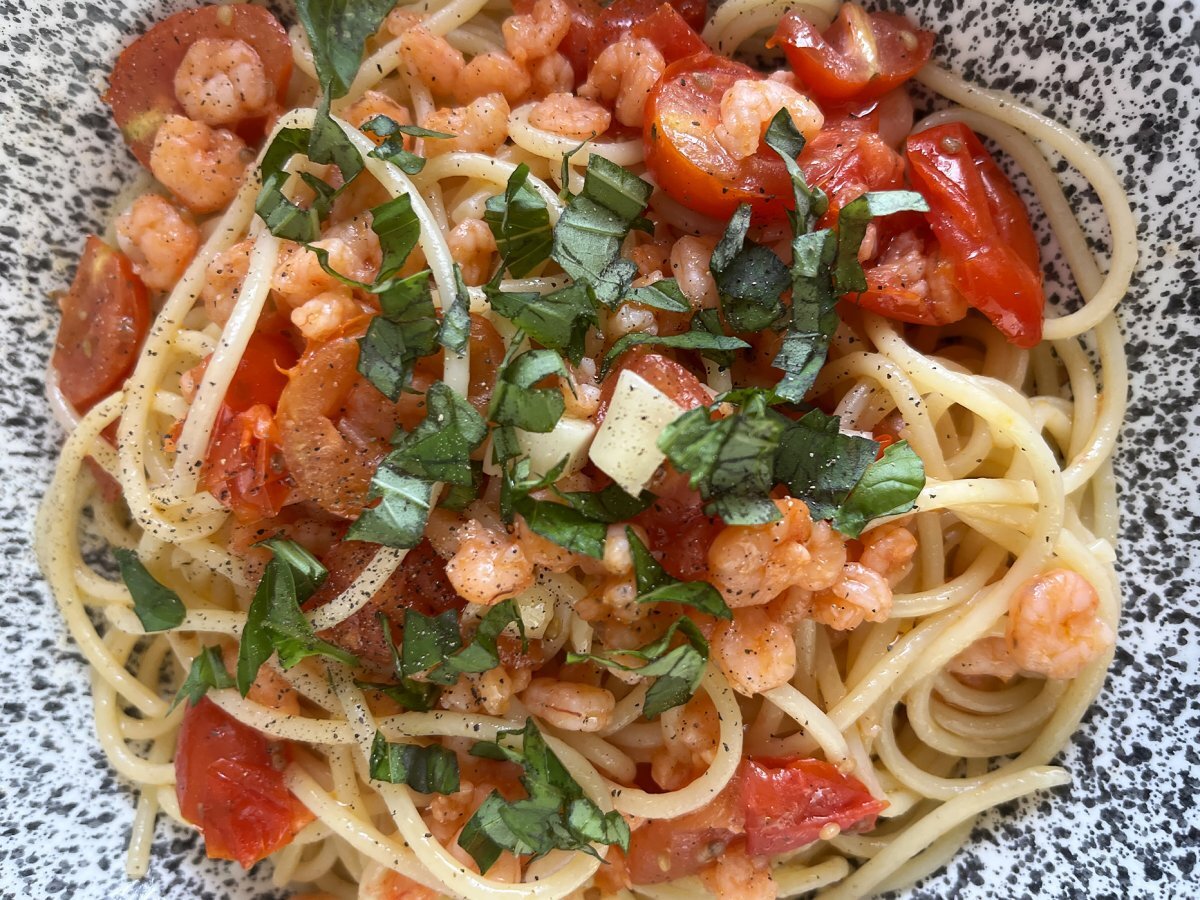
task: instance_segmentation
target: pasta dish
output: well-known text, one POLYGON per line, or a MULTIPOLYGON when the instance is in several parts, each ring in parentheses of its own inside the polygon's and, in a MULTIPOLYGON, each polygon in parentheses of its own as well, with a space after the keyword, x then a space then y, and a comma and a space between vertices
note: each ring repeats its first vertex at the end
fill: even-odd
POLYGON ((1113 446, 1124 413, 1127 363, 1115 315, 1137 255, 1129 203, 1109 167, 1070 131, 1004 95, 971 86, 933 63, 934 35, 906 17, 826 0, 728 0, 711 13, 701 0, 443 0, 397 7, 392 0, 298 0, 291 30, 263 7, 240 3, 184 10, 158 23, 119 52, 104 99, 145 174, 104 235, 89 236, 62 309, 47 391, 68 436, 38 519, 37 556, 73 638, 90 663, 98 743, 138 796, 126 872, 144 876, 159 815, 200 830, 209 857, 269 866, 276 885, 308 898, 679 898, 862 897, 907 886, 947 863, 985 809, 1069 781, 1052 764, 1100 689, 1112 655, 1119 610, 1113 446), (1109 259, 1096 259, 1058 182, 1059 166, 1073 166, 1095 189, 1112 233, 1109 259), (1067 263, 1080 300, 1056 310, 1046 302, 1048 245, 1067 263))

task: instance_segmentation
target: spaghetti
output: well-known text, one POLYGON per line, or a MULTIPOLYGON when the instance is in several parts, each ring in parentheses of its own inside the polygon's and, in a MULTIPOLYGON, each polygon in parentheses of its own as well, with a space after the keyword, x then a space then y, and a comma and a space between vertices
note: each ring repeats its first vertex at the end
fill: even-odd
MULTIPOLYGON (((139 200, 116 228, 133 261, 92 243, 71 297, 169 276, 137 348, 99 335, 114 371, 71 371, 71 342, 61 335, 49 393, 69 433, 38 520, 37 556, 72 635, 92 667, 97 738, 115 769, 139 789, 127 873, 145 874, 157 815, 201 826, 211 855, 273 861, 275 882, 344 897, 692 896, 864 896, 909 885, 949 861, 983 810, 1069 780, 1050 760, 1062 749, 1104 680, 1120 608, 1113 553, 1117 516, 1111 458, 1127 392, 1125 357, 1115 313, 1137 258, 1130 206, 1109 167, 1068 129, 928 63, 924 35, 900 18, 827 3, 729 0, 700 28, 688 5, 633 4, 604 44, 601 11, 550 0, 516 6, 452 0, 340 23, 340 34, 362 30, 353 73, 327 47, 329 5, 301 3, 303 24, 287 34, 264 11, 239 5, 181 14, 158 27, 176 37, 157 136, 148 141, 127 127, 121 68, 154 41, 154 30, 121 57, 109 97, 133 149, 186 214, 139 200), (988 138, 1025 173, 1084 300, 1072 313, 1020 322, 973 295, 922 160, 970 152, 973 132, 988 138), (812 418, 833 423, 822 439, 866 456, 832 504, 778 472, 752 497, 753 469, 721 489, 694 447, 759 427, 782 452, 812 418), (781 341, 822 329, 773 328, 810 285, 838 289, 840 314, 797 396, 781 341), (1095 188, 1111 228, 1107 273, 1090 250, 1042 148, 1058 153, 1095 188), (672 146, 672 83, 696 91, 726 76, 767 112, 701 98, 717 127, 672 146), (610 228, 642 184, 650 203, 635 201, 599 274, 579 262, 595 243, 567 252, 586 197, 610 228), (780 195, 761 199, 732 179, 701 197, 696 151, 774 171, 780 195), (894 171, 840 190, 814 153, 864 140, 894 171), (909 496, 852 513, 872 474, 910 459, 924 475, 909 496), (727 59, 774 34, 795 73, 768 78, 727 59), (919 83, 951 104, 915 124, 891 46, 919 83), (252 783, 271 813, 250 846, 234 820, 249 801, 228 780, 252 783), (258 128, 258 160, 221 183, 222 149, 258 128), (84 561, 83 534, 121 550, 122 580, 109 579, 84 561), (426 666, 404 667, 420 631, 441 620, 453 629, 426 666), (728 273, 736 263, 787 276, 773 296, 757 296, 728 273), (572 303, 561 343, 522 304, 572 303), (461 441, 413 468, 414 442, 442 429, 461 441), (391 307, 414 277, 428 288, 424 319, 391 307), (857 194, 870 192, 861 245, 843 250, 857 194), (385 318, 401 336, 372 368, 365 361, 385 318), (674 60, 646 21, 673 36, 708 49, 674 60), (645 447, 620 422, 666 416, 645 447), (799 250, 826 240, 825 270, 801 270, 799 250), (542 846, 500 807, 543 817, 542 846), (529 266, 515 261, 540 231, 554 236, 529 266), (379 226, 385 211, 402 215, 410 245, 379 226), (632 274, 608 303, 604 278, 624 264, 632 274), (578 528, 568 536, 545 523, 567 508, 578 528), (602 491, 627 505, 619 515, 595 512, 602 491), (854 58, 847 35, 869 38, 874 56, 854 58), (531 425, 537 403, 560 410, 545 427, 531 425), (239 745, 201 760, 218 732, 239 745), (413 507, 423 508, 415 534, 397 537, 413 507), (210 93, 180 89, 188 65, 210 93), (613 458, 598 451, 603 434, 625 442, 613 458), (217 74, 242 92, 226 109, 217 74), (176 704, 159 689, 187 678, 176 704), (810 155, 779 153, 780 134, 810 155), (150 595, 169 622, 147 620, 150 595), (236 79, 261 80, 257 102, 236 79), (419 337, 425 351, 397 363, 419 337)), ((974 161, 995 203, 1013 191, 981 145, 974 161)))

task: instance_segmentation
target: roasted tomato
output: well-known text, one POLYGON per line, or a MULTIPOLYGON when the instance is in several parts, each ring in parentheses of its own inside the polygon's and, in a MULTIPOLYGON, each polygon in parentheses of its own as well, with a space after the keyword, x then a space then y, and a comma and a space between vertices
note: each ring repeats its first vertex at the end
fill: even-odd
POLYGON ((798 159, 809 184, 826 192, 830 202, 829 211, 819 224, 823 227, 834 224, 839 208, 869 191, 896 189, 903 186, 904 161, 872 128, 871 119, 843 118, 832 120, 805 146, 798 159))
POLYGON ((1012 343, 1029 349, 1041 340, 1045 302, 1037 244, 1023 204, 1010 183, 974 133, 959 122, 934 127, 910 137, 907 144, 910 181, 931 206, 927 218, 944 259, 953 267, 953 280, 970 305, 982 311, 1012 343))
POLYGON ((288 790, 282 773, 289 757, 286 743, 270 741, 266 736, 232 718, 206 697, 186 710, 179 733, 175 762, 176 792, 182 816, 197 826, 204 836, 208 857, 237 860, 245 869, 290 843, 298 831, 315 818, 288 790))
POLYGON ((632 36, 650 40, 663 54, 668 63, 709 49, 697 33, 704 27, 707 5, 703 0, 674 0, 667 2, 660 0, 618 0, 605 9, 597 20, 590 39, 590 58, 595 60, 603 49, 615 42, 626 32, 631 32, 632 36))
POLYGON ((699 55, 682 59, 669 66, 647 100, 644 132, 647 167, 660 187, 671 197, 691 209, 716 218, 728 219, 740 203, 750 203, 757 220, 780 219, 793 201, 791 183, 782 159, 772 150, 764 146, 747 159, 735 159, 717 140, 714 133, 721 121, 720 106, 723 95, 739 79, 761 79, 765 76, 738 62, 713 55, 699 55))
POLYGON ((150 307, 148 292, 125 255, 94 236, 89 236, 73 282, 60 304, 62 316, 51 361, 57 373, 59 387, 67 401, 81 414, 119 387, 134 367, 138 351, 149 329, 150 307))
POLYGON ((831 27, 822 35, 811 22, 795 11, 784 16, 768 46, 782 46, 795 74, 812 93, 824 100, 877 97, 908 80, 929 60, 934 40, 933 33, 918 29, 903 16, 886 12, 868 13, 856 4, 845 2, 831 27))
MULTIPOLYGON (((121 53, 113 69, 105 98, 130 149, 143 165, 149 167, 150 154, 158 128, 168 115, 183 113, 174 90, 175 74, 189 47, 198 40, 206 38, 240 40, 252 46, 262 62, 265 74, 275 86, 278 100, 284 99, 292 69, 292 50, 286 31, 273 14, 263 7, 247 4, 208 6, 182 11, 158 23, 121 53)), ((253 140, 262 135, 264 121, 260 118, 241 123, 237 129, 244 138, 253 140)))

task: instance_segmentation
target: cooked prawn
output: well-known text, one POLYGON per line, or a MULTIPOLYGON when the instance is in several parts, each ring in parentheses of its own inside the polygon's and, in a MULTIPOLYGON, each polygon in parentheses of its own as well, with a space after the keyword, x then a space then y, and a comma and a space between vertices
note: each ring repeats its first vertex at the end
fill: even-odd
POLYGON ((571 22, 569 11, 563 0, 538 0, 529 14, 516 14, 508 17, 501 26, 506 46, 513 59, 522 64, 544 58, 555 52, 569 30, 571 22))
POLYGON ((348 289, 326 291, 310 299, 293 309, 289 319, 307 341, 322 341, 331 337, 349 322, 364 314, 364 309, 353 298, 348 289))
POLYGON ((711 645, 714 658, 736 691, 751 697, 788 682, 795 673, 796 661, 795 642, 790 628, 772 620, 765 608, 755 606, 735 609, 732 620, 719 622, 713 634, 711 645))
POLYGON ((461 675, 456 683, 444 689, 437 702, 441 708, 464 712, 485 713, 489 715, 504 715, 508 713, 512 698, 527 687, 532 676, 527 668, 510 669, 505 666, 498 666, 482 673, 468 673, 461 675))
POLYGON ((460 543, 458 549, 446 565, 446 574, 459 595, 470 602, 482 605, 491 605, 526 590, 534 583, 534 566, 518 541, 501 528, 489 527, 475 518, 459 531, 460 543))
POLYGON ((577 140, 587 140, 603 134, 610 126, 612 117, 609 111, 597 102, 567 93, 551 93, 533 107, 529 114, 529 122, 532 127, 577 140))
POLYGON ((226 129, 215 129, 201 122, 193 121, 183 116, 171 115, 159 126, 151 153, 150 168, 155 178, 165 186, 193 212, 204 213, 215 211, 227 205, 239 189, 251 156, 244 142, 236 135, 226 129))
POLYGON ((816 592, 813 598, 812 616, 817 621, 838 630, 851 630, 865 621, 882 622, 888 618, 892 605, 892 592, 883 576, 876 571, 860 563, 846 563, 841 575, 831 587, 816 592))
POLYGON ((515 103, 529 91, 532 81, 530 74, 508 54, 499 51, 480 54, 467 63, 458 77, 455 96, 459 103, 466 104, 477 98, 493 93, 502 93, 510 104, 515 103))
POLYGON ((1020 670, 1008 648, 1006 638, 999 636, 991 636, 978 639, 957 655, 947 664, 947 669, 969 683, 975 678, 981 676, 990 676, 1006 681, 1014 677, 1020 670))
POLYGON ((529 711, 554 727, 569 731, 594 732, 605 728, 611 721, 615 706, 615 696, 606 689, 585 684, 561 681, 549 678, 540 678, 532 680, 520 697, 529 711))
POLYGON ((805 95, 788 84, 773 80, 739 79, 725 91, 720 103, 721 121, 714 130, 714 137, 734 159, 744 159, 756 153, 772 119, 782 109, 788 110, 799 131, 808 139, 814 138, 821 128, 824 118, 818 106, 805 95))
POLYGON ((876 571, 887 580, 889 586, 894 588, 912 570, 914 557, 917 547, 917 542, 911 531, 899 523, 891 523, 873 529, 862 536, 863 550, 859 560, 865 566, 876 571))
POLYGON ((480 285, 487 281, 492 271, 492 260, 497 248, 495 238, 489 226, 480 219, 467 218, 454 227, 447 235, 447 242, 451 255, 461 268, 462 276, 467 285, 480 285))
POLYGON ((706 692, 700 691, 681 707, 676 707, 663 713, 659 720, 663 738, 663 746, 654 752, 651 762, 651 775, 658 785, 667 790, 678 790, 692 780, 712 762, 720 741, 720 720, 713 702, 706 692))
POLYGON ((553 93, 571 93, 575 85, 574 71, 569 60, 562 53, 554 52, 530 64, 529 73, 531 82, 529 90, 534 97, 545 97, 553 93))
POLYGON ((722 852, 713 863, 699 873, 700 881, 708 892, 722 900, 774 900, 778 893, 768 860, 751 858, 743 846, 735 844, 722 852))
POLYGON ((200 234, 195 224, 164 198, 156 194, 146 194, 137 198, 130 208, 119 216, 115 224, 118 242, 121 249, 130 259, 134 269, 145 285, 153 290, 164 291, 173 287, 193 257, 199 244, 200 234))
POLYGON ((670 267, 681 291, 695 309, 716 309, 719 303, 719 294, 710 267, 712 252, 716 244, 716 238, 686 235, 681 237, 672 245, 669 255, 670 267))
POLYGON ((267 76, 259 55, 251 45, 236 39, 200 38, 190 45, 174 76, 175 95, 189 118, 210 126, 233 125, 245 119, 266 115, 274 105, 275 87, 267 76))
POLYGON ((640 127, 643 121, 646 101, 650 92, 661 77, 666 65, 662 54, 652 42, 646 39, 625 37, 605 48, 593 64, 585 84, 580 87, 578 92, 581 97, 614 102, 615 117, 621 124, 640 127))
POLYGON ((455 151, 492 153, 505 143, 508 131, 509 104, 502 93, 494 93, 476 99, 461 107, 440 108, 428 114, 422 124, 425 128, 453 135, 452 138, 426 141, 425 154, 434 155, 455 151))
MULTIPOLYGON (((412 125, 412 119, 408 109, 386 94, 373 90, 368 90, 356 101, 343 111, 342 116, 347 122, 359 128, 367 122, 378 116, 385 116, 399 125, 412 125)), ((378 144, 383 142, 384 138, 368 133, 368 137, 378 144)), ((404 136, 404 145, 410 149, 411 137, 404 136)))
POLYGON ((1014 594, 1010 603, 1008 628, 1006 634, 1007 646, 1015 662, 1022 670, 1056 679, 1074 678, 1090 663, 1112 647, 1114 640, 1113 630, 1099 615, 1099 596, 1090 582, 1076 571, 1057 567, 1025 582, 1014 594))
POLYGON ((407 62, 409 72, 416 76, 431 92, 439 96, 451 96, 457 90, 459 78, 466 65, 463 55, 442 36, 434 34, 422 25, 413 25, 400 34, 400 49, 402 57, 407 62))
POLYGON ((440 894, 387 867, 373 861, 364 868, 359 884, 357 897, 361 900, 437 900, 440 894))
POLYGON ((248 272, 250 255, 255 241, 248 239, 235 244, 213 258, 206 268, 205 281, 200 294, 206 313, 211 320, 221 326, 225 325, 236 303, 238 292, 248 272))

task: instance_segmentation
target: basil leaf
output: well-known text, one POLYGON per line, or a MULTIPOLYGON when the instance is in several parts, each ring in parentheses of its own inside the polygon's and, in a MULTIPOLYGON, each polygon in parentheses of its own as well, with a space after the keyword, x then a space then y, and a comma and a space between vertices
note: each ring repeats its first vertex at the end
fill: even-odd
POLYGON ((358 71, 366 40, 377 31, 394 4, 391 0, 296 0, 297 12, 311 47, 318 80, 331 98, 341 97, 348 92, 358 71))
MULTIPOLYGON (((690 331, 719 336, 726 333, 717 309, 700 309, 693 315, 690 324, 690 331)), ((733 351, 712 349, 698 350, 701 356, 714 362, 725 369, 733 365, 734 355, 733 351)))
POLYGON ((582 193, 571 198, 553 230, 552 258, 575 280, 586 283, 598 301, 612 306, 627 292, 637 272, 636 265, 620 256, 621 244, 637 222, 649 199, 652 189, 649 184, 618 165, 598 155, 589 157, 582 193))
POLYGON ((446 667, 458 673, 479 673, 488 671, 501 664, 497 640, 502 632, 511 624, 515 624, 522 639, 523 648, 527 646, 523 621, 518 606, 511 598, 490 607, 482 618, 472 639, 456 653, 445 660, 446 667))
POLYGON ((718 590, 711 584, 701 581, 682 582, 665 571, 638 537, 632 528, 626 527, 626 534, 629 542, 634 565, 639 603, 671 602, 689 606, 716 617, 728 620, 732 619, 732 613, 718 590))
POLYGON ((439 690, 438 685, 406 679, 397 684, 377 683, 355 680, 355 684, 361 689, 375 691, 381 693, 407 711, 432 711, 439 690))
POLYGON ((489 408, 489 419, 500 425, 512 426, 529 432, 547 433, 553 430, 565 408, 565 401, 557 386, 538 388, 533 387, 541 380, 553 375, 569 377, 559 353, 549 349, 529 350, 515 355, 523 339, 523 332, 518 332, 514 338, 498 373, 489 408))
POLYGON ((357 658, 339 647, 316 637, 310 624, 301 610, 301 606, 324 580, 327 573, 323 566, 301 546, 289 541, 273 539, 261 543, 273 551, 273 558, 268 562, 250 605, 240 643, 236 679, 238 689, 243 697, 247 694, 261 666, 273 652, 277 652, 282 666, 289 669, 308 656, 321 655, 350 666, 358 665, 357 658))
POLYGON ((369 153, 370 157, 381 159, 397 167, 409 175, 417 175, 424 167, 426 160, 417 154, 405 149, 403 135, 426 138, 445 139, 454 136, 413 125, 402 125, 383 115, 377 115, 360 126, 360 130, 386 139, 369 153))
POLYGON ((195 706, 205 695, 210 688, 223 689, 234 687, 234 681, 226 669, 219 649, 212 646, 205 646, 195 658, 184 681, 168 709, 168 715, 181 702, 186 698, 190 706, 195 706))
POLYGON ((365 508, 347 532, 345 539, 372 542, 395 548, 413 548, 423 539, 424 531, 433 502, 433 482, 410 474, 394 466, 386 457, 372 477, 367 494, 368 501, 379 500, 377 505, 365 508))
POLYGON ((922 460, 905 440, 887 447, 881 459, 871 463, 845 502, 837 512, 833 521, 835 529, 850 537, 857 537, 868 522, 876 518, 902 513, 910 510, 925 484, 925 474, 922 460))
POLYGON ((468 289, 463 280, 460 268, 456 262, 453 267, 454 279, 454 293, 450 303, 443 308, 443 315, 437 337, 440 344, 455 354, 462 355, 466 349, 470 336, 470 297, 468 289))
POLYGON ((654 719, 666 710, 685 704, 695 693, 699 686, 707 663, 709 650, 707 641, 693 621, 685 616, 676 620, 661 638, 639 649, 613 651, 601 655, 568 653, 567 664, 584 661, 591 661, 603 666, 656 679, 647 692, 642 713, 648 719, 654 719), (617 661, 617 657, 632 657, 647 661, 641 666, 633 666, 617 661), (681 632, 687 641, 672 648, 670 646, 677 632, 681 632))
POLYGON ((775 461, 775 478, 787 485, 790 495, 804 500, 813 519, 831 519, 877 456, 878 444, 866 438, 839 433, 839 419, 815 409, 787 427, 780 439, 775 461))
POLYGON ((373 293, 377 293, 401 270, 419 241, 421 232, 420 222, 412 206, 410 195, 402 194, 372 209, 372 229, 379 238, 382 254, 382 258, 373 293))
POLYGON ((347 185, 355 179, 365 167, 360 153, 340 125, 333 120, 330 114, 330 94, 326 90, 322 95, 317 107, 307 149, 308 158, 315 163, 336 165, 342 177, 343 185, 347 185))
POLYGON ((837 327, 836 300, 832 289, 830 270, 836 251, 836 240, 829 228, 816 232, 796 235, 793 240, 792 291, 791 321, 773 365, 785 372, 784 376, 774 389, 778 395, 792 402, 800 402, 814 383, 827 356, 830 341, 837 327))
POLYGON ((726 320, 735 332, 749 332, 760 331, 775 322, 784 311, 780 296, 790 285, 790 277, 786 266, 771 250, 746 239, 751 219, 750 204, 740 204, 713 252, 710 267, 720 295, 721 308, 726 320))
POLYGON ((485 286, 484 290, 492 309, 508 319, 535 341, 547 348, 563 352, 577 365, 585 353, 584 341, 589 328, 598 323, 597 308, 587 287, 579 282, 545 294, 534 292, 503 292, 495 280, 485 286))
POLYGON ((482 444, 487 435, 487 424, 467 399, 460 395, 442 381, 437 381, 430 386, 426 394, 426 416, 411 432, 398 431, 393 440, 396 448, 386 457, 391 468, 428 480, 471 486, 474 480, 470 457, 472 452, 482 444))
POLYGON ((483 482, 482 462, 478 460, 470 460, 471 480, 469 484, 451 484, 438 504, 439 507, 460 512, 473 501, 478 498, 483 482))
POLYGON ((516 502, 513 507, 524 519, 530 530, 564 548, 598 559, 603 559, 607 527, 605 523, 591 519, 572 507, 551 501, 534 499, 526 497, 516 502))
POLYGON ((666 311, 685 313, 691 311, 691 305, 674 278, 664 278, 651 284, 632 289, 625 296, 623 300, 666 311))
POLYGON ((142 563, 134 551, 118 547, 113 551, 117 560, 121 576, 133 599, 134 611, 146 632, 157 632, 179 627, 186 615, 186 607, 177 593, 158 582, 142 563))
POLYGON ((462 647, 457 614, 452 608, 434 617, 427 616, 411 608, 405 615, 405 628, 398 673, 407 678, 423 674, 429 681, 440 684, 455 684, 458 673, 442 667, 446 659, 462 647))
POLYGON ((460 790, 460 775, 457 757, 454 752, 439 744, 422 745, 388 742, 381 732, 377 731, 373 742, 369 763, 369 778, 395 784, 405 784, 419 793, 451 794, 460 790))
POLYGON ((426 270, 404 279, 392 281, 378 294, 382 313, 372 319, 363 338, 359 339, 360 352, 356 369, 394 403, 410 384, 415 361, 436 351, 438 325, 430 287, 431 271, 426 270))
MULTIPOLYGON (((271 234, 277 237, 302 242, 310 242, 318 239, 320 232, 320 220, 328 210, 332 198, 318 193, 318 200, 306 208, 296 205, 283 194, 283 187, 290 177, 285 167, 294 155, 307 155, 311 130, 302 128, 283 128, 276 134, 264 155, 259 171, 262 186, 255 200, 255 211, 263 220, 271 234)), ((313 178, 320 186, 325 183, 313 178)))
POLYGON ((694 330, 673 335, 662 336, 641 332, 627 334, 617 340, 603 358, 600 370, 600 378, 604 377, 611 366, 621 354, 632 347, 642 345, 652 345, 676 349, 693 350, 701 352, 712 351, 728 352, 734 350, 747 348, 751 345, 740 339, 722 334, 712 334, 705 330, 694 330))
POLYGON ((509 177, 504 194, 491 197, 486 201, 484 219, 489 226, 496 240, 497 248, 503 261, 502 269, 506 269, 516 278, 524 277, 548 259, 553 243, 549 212, 543 199, 528 183, 529 167, 522 162, 509 177))
POLYGON ((835 271, 835 285, 838 294, 865 291, 868 287, 863 268, 857 257, 869 223, 873 218, 905 211, 929 212, 929 205, 918 192, 897 190, 865 193, 840 209, 838 216, 838 244, 835 271))
POLYGON ((571 507, 592 521, 614 524, 631 519, 649 507, 654 501, 654 496, 644 490, 640 496, 634 498, 614 482, 596 492, 555 492, 571 507))
POLYGON ((828 199, 821 189, 809 187, 797 160, 806 142, 797 128, 788 109, 780 109, 773 118, 764 136, 764 142, 782 158, 792 181, 796 207, 789 214, 795 234, 800 235, 811 230, 816 219, 823 215, 828 208, 828 199))

